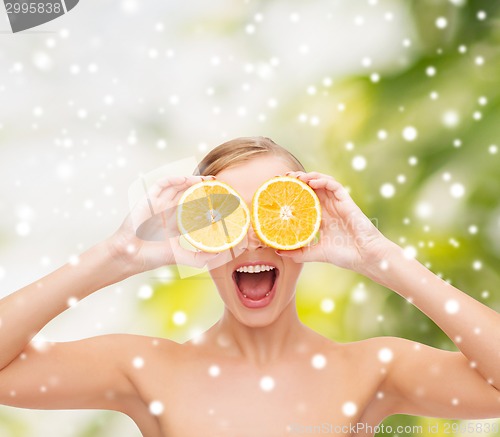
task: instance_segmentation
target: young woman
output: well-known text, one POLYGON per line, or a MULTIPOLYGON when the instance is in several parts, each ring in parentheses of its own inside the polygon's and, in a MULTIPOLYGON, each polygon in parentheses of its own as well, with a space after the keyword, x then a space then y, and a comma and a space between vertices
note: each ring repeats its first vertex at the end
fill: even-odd
MULTIPOLYGON (((199 165, 200 176, 168 177, 150 189, 148 203, 139 203, 114 235, 83 253, 77 263, 68 264, 0 301, 0 403, 17 407, 41 409, 107 409, 123 412, 134 420, 145 437, 252 436, 276 437, 322 430, 337 435, 373 435, 374 429, 385 417, 398 413, 423 416, 472 419, 500 417, 500 315, 434 275, 416 260, 406 258, 401 248, 384 237, 358 208, 342 185, 329 175, 305 171, 295 157, 269 139, 258 137, 234 139, 212 150, 199 165), (247 239, 237 249, 238 256, 220 261, 224 254, 194 253, 174 244, 141 240, 135 233, 133 221, 151 209, 156 213, 172 211, 185 189, 203 179, 214 177, 232 186, 248 204, 257 188, 266 180, 285 173, 302 180, 315 190, 322 204, 323 216, 319 244, 282 253, 262 244, 250 228, 247 239), (202 340, 178 344, 167 339, 115 334, 36 347, 29 340, 51 320, 68 307, 68 298, 82 299, 101 288, 135 274, 175 262, 198 266, 207 265, 225 306, 222 318, 205 333, 202 340), (304 262, 325 262, 356 271, 398 293, 423 311, 453 340, 461 352, 444 351, 400 338, 383 337, 341 344, 320 336, 299 322, 295 303, 295 288, 304 262), (249 306, 240 289, 256 287, 270 291, 265 305, 249 306), (260 273, 245 273, 249 266, 266 266, 260 273)), ((176 231, 175 217, 168 216, 165 223, 167 235, 176 231)))

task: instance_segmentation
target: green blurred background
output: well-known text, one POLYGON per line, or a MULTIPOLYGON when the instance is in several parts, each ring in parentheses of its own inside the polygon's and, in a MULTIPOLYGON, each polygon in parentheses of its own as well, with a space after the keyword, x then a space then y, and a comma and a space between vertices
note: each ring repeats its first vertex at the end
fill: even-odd
MULTIPOLYGON (((67 255, 110 233, 119 223, 126 195, 91 199, 96 204, 112 202, 108 222, 97 222, 99 208, 82 205, 89 190, 103 190, 105 183, 114 184, 114 191, 125 193, 125 182, 163 162, 191 155, 202 156, 207 150, 234 136, 267 135, 293 152, 310 169, 332 174, 351 190, 353 198, 386 236, 403 246, 438 275, 495 310, 500 312, 500 158, 499 145, 500 97, 500 2, 484 0, 344 1, 271 1, 215 2, 213 9, 198 1, 191 6, 155 4, 149 8, 132 1, 123 1, 117 15, 111 2, 104 2, 102 15, 110 21, 98 21, 87 35, 84 28, 95 12, 90 1, 78 6, 53 38, 61 50, 68 39, 87 41, 81 54, 49 52, 51 67, 35 56, 33 74, 25 79, 24 86, 38 88, 39 81, 56 95, 63 84, 52 114, 47 100, 24 93, 17 120, 31 121, 37 105, 43 104, 45 120, 36 122, 46 131, 39 146, 66 159, 65 136, 75 143, 70 147, 76 174, 65 178, 64 167, 54 185, 47 182, 50 197, 59 189, 80 186, 72 197, 80 200, 60 208, 100 228, 60 248, 67 255), (105 176, 93 183, 85 166, 78 170, 89 144, 95 146, 87 156, 105 176), (76 77, 85 87, 86 96, 75 95, 76 77), (120 30, 125 41, 113 44, 113 28, 120 30), (63 118, 59 127, 49 118, 57 113, 63 118), (91 78, 93 59, 100 59, 97 72, 91 78), (52 148, 56 136, 62 147, 52 148)), ((399 336, 447 350, 456 350, 454 344, 425 315, 394 293, 350 271, 320 264, 306 266, 296 296, 301 321, 334 341, 347 342, 382 335, 399 336)), ((128 297, 129 316, 106 326, 103 314, 97 316, 98 330, 77 331, 79 335, 128 330, 183 341, 211 326, 221 314, 222 304, 207 274, 177 280, 175 269, 162 269, 162 280, 152 273, 130 283, 114 291, 128 297)), ((14 147, 33 147, 7 107, 13 100, 1 100, 0 138, 3 163, 16 166, 16 175, 30 169, 26 160, 14 160, 14 147)), ((138 435, 129 421, 117 435, 117 413, 97 413, 74 420, 75 426, 59 431, 57 435, 85 436, 138 435)), ((0 407, 0 436, 41 436, 37 414, 0 407)), ((9 266, 8 251, 25 241, 14 216, 0 227, 3 278, 16 269, 9 266)), ((441 435, 449 421, 400 415, 386 419, 385 425, 424 425, 423 436, 441 435), (429 423, 440 423, 440 434, 425 432, 429 423)), ((15 68, 14 49, 29 56, 34 37, 25 37, 0 48, 5 67, 15 68)), ((49 326, 47 335, 56 338, 64 324, 49 326)), ((52 263, 46 263, 32 274, 46 272, 58 258, 54 253, 52 263)), ((3 76, 4 83, 20 86, 14 74, 3 76)), ((60 218, 63 231, 72 234, 72 223, 60 218)), ((7 218, 15 201, 1 203, 7 218)), ((58 419, 50 412, 42 412, 47 424, 58 419)), ((40 35, 39 47, 50 46, 45 35, 40 35)), ((6 174, 4 188, 17 177, 6 174)), ((7 290, 21 284, 5 281, 7 290)), ((36 234, 37 220, 30 223, 36 234)))

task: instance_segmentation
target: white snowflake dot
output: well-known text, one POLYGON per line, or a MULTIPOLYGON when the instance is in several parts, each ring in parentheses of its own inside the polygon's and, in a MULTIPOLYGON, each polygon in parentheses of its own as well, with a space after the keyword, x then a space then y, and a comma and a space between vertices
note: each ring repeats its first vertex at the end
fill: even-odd
POLYGON ((326 358, 324 355, 320 354, 316 354, 312 357, 311 362, 312 366, 316 369, 321 369, 325 367, 327 362, 326 358))
POLYGON ((182 325, 186 323, 187 319, 187 315, 182 311, 177 311, 173 314, 172 319, 175 325, 182 325))
POLYGON ((162 414, 164 410, 164 406, 162 402, 155 400, 156 401, 152 401, 149 405, 149 410, 152 415, 158 416, 162 414))
POLYGON ((134 358, 132 362, 133 366, 134 367, 138 369, 143 368, 144 366, 144 360, 142 357, 138 356, 134 358))
POLYGON ((457 112, 452 110, 449 110, 444 113, 442 117, 442 121, 445 126, 452 127, 458 125, 459 121, 459 116, 457 112))
POLYGON ((395 188, 393 184, 388 183, 384 183, 381 187, 380 189, 380 193, 383 197, 388 198, 393 197, 395 193, 395 188))
POLYGON ((77 255, 71 255, 68 261, 70 265, 75 266, 79 264, 80 260, 79 256, 77 255))
POLYGON ((465 189, 463 185, 459 183, 455 183, 451 185, 450 189, 450 193, 452 197, 457 198, 463 197, 463 196, 465 193, 465 189))
POLYGON ((324 77, 326 78, 323 78, 322 82, 325 87, 329 87, 333 84, 333 80, 329 77, 324 77))
POLYGON ((353 402, 350 401, 345 403, 342 406, 342 412, 345 416, 350 417, 354 416, 356 414, 357 410, 357 405, 353 402))
POLYGON ((460 306, 459 302, 453 299, 450 299, 445 302, 445 311, 449 314, 455 314, 459 312, 460 306))
POLYGON ((381 362, 385 363, 389 363, 393 358, 393 353, 391 349, 389 348, 383 348, 379 350, 378 354, 378 358, 381 362))
POLYGON ((145 284, 141 286, 140 286, 138 291, 137 294, 138 298, 146 300, 149 299, 153 296, 153 288, 149 285, 145 284))
POLYGON ((407 141, 413 141, 417 138, 418 134, 418 132, 416 128, 412 126, 408 126, 403 129, 402 134, 403 138, 407 141))
POLYGON ((260 388, 264 391, 268 392, 274 389, 275 385, 275 382, 273 378, 269 376, 265 376, 261 378, 260 383, 260 388))
POLYGON ((216 365, 211 365, 208 370, 209 375, 214 378, 219 376, 220 374, 220 367, 216 365))
POLYGON ((412 259, 416 258, 417 254, 417 250, 414 246, 408 245, 410 246, 406 246, 403 250, 403 253, 406 259, 412 259))
POLYGON ((448 22, 446 18, 444 17, 438 17, 435 23, 437 28, 442 29, 446 28, 448 24, 448 22))
POLYGON ((364 170, 366 167, 367 161, 366 163, 366 158, 360 155, 356 155, 352 160, 352 166, 355 170, 360 171, 364 170))
POLYGON ((320 305, 321 311, 325 312, 326 313, 330 313, 334 310, 335 306, 335 302, 331 299, 329 298, 325 298, 321 301, 320 305))
POLYGON ((430 66, 426 68, 426 72, 427 76, 431 76, 429 77, 435 76, 436 72, 436 68, 432 66, 430 66))
POLYGON ((69 297, 67 301, 68 308, 69 307, 73 307, 77 305, 78 301, 79 300, 75 297, 69 297))
POLYGON ((388 136, 387 131, 383 130, 379 130, 377 133, 377 135, 378 139, 383 140, 385 140, 387 137, 388 136))

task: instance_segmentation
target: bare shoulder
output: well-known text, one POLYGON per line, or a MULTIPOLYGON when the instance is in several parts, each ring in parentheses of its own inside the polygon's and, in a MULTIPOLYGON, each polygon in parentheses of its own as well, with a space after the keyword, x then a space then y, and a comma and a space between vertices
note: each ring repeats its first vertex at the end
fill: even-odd
POLYGON ((151 367, 159 366, 166 370, 174 364, 178 360, 182 358, 180 356, 183 352, 182 345, 165 338, 131 334, 115 334, 106 340, 112 342, 116 340, 118 344, 115 347, 119 354, 122 367, 126 375, 130 378, 139 370, 146 366, 151 367))
POLYGON ((395 337, 385 336, 383 337, 375 337, 351 342, 341 343, 335 343, 336 348, 343 350, 344 353, 352 359, 366 360, 373 357, 380 360, 389 362, 391 353, 395 348, 397 349, 402 347, 401 342, 405 342, 406 340, 395 337))

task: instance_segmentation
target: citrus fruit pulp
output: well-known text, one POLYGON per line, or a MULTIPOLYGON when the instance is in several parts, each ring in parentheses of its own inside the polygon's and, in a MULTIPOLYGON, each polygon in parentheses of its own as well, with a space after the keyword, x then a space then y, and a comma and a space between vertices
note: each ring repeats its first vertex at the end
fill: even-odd
POLYGON ((232 248, 246 236, 250 223, 250 214, 247 206, 236 191, 228 185, 222 182, 214 180, 201 182, 190 187, 184 192, 178 203, 177 218, 178 227, 181 234, 195 248, 208 252, 220 252, 232 248))
POLYGON ((281 250, 293 250, 304 246, 311 242, 319 230, 321 219, 321 209, 320 202, 315 192, 310 186, 296 178, 284 176, 278 176, 267 181, 259 187, 253 197, 252 204, 252 214, 251 218, 253 227, 260 240, 270 247, 281 250))

